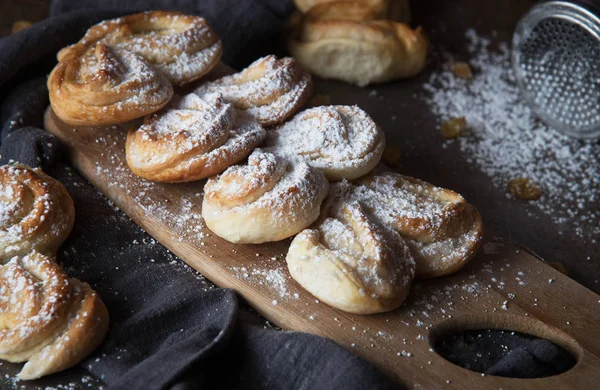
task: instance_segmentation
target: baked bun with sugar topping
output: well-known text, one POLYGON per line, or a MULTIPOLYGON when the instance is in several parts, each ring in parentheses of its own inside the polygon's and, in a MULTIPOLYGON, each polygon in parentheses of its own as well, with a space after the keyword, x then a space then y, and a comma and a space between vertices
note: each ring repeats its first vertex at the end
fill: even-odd
POLYGON ((17 254, 29 253, 33 249, 44 252, 54 252, 68 236, 73 226, 75 213, 72 199, 62 184, 44 173, 39 169, 33 169, 23 165, 5 165, 0 167, 0 260, 9 258, 17 254))
POLYGON ((102 43, 87 46, 76 44, 61 56, 61 60, 51 72, 47 82, 51 106, 58 117, 68 124, 78 126, 100 126, 124 123, 154 112, 165 106, 173 96, 173 89, 166 77, 140 56, 125 50, 114 49, 102 43))
POLYGON ((77 44, 62 49, 58 54, 58 60, 62 61, 75 48, 79 45, 86 46, 94 46, 99 42, 118 51, 126 51, 139 55, 156 69, 164 74, 171 83, 179 86, 198 79, 206 74, 217 65, 221 57, 222 51, 221 41, 204 18, 177 12, 157 11, 149 11, 105 21, 91 27, 77 44))
MULTIPOLYGON (((355 0, 351 1, 347 0, 295 0, 295 3, 299 10, 307 15, 312 15, 311 19, 321 15, 320 19, 331 19, 334 15, 336 19, 348 19, 353 16, 362 15, 371 15, 370 19, 390 19, 403 22, 408 23, 410 19, 410 8, 408 0, 355 0)), ((366 20, 368 19, 362 18, 358 20, 366 20)))
POLYGON ((307 19, 302 22, 298 32, 293 36, 289 43, 289 49, 295 59, 311 72, 321 77, 340 80, 363 86, 373 83, 380 83, 416 75, 424 68, 428 47, 428 41, 422 29, 413 30, 407 25, 387 20, 362 21, 350 20, 338 20, 329 15, 329 19, 321 20, 307 19))
POLYGON ((4 325, 0 332, 0 359, 12 362, 26 362, 17 378, 21 380, 36 379, 74 366, 93 351, 103 341, 108 329, 108 312, 103 303, 90 286, 75 279, 70 279, 54 261, 54 259, 34 251, 28 254, 15 256, 0 266, 0 322, 4 325))
POLYGON ((267 131, 266 150, 291 159, 303 160, 324 172, 328 179, 334 181, 345 179, 351 180, 366 174, 374 168, 381 158, 385 145, 385 138, 383 133, 368 115, 363 110, 356 106, 321 106, 302 111, 287 122, 267 131))
POLYGON ((310 225, 318 218, 321 204, 327 194, 328 182, 321 172, 303 162, 292 163, 270 153, 257 149, 249 157, 247 163, 230 167, 221 175, 209 179, 205 186, 202 210, 202 215, 208 228, 217 235, 233 243, 259 243, 282 240, 294 235, 310 225))
POLYGON ((320 300, 331 306, 347 312, 359 314, 373 314, 392 310, 398 307, 404 302, 415 273, 415 262, 408 248, 398 233, 375 222, 359 203, 352 202, 339 205, 332 217, 326 217, 313 228, 305 230, 298 234, 291 243, 286 259, 290 274, 299 284, 320 300))
POLYGON ((337 191, 345 194, 337 196, 346 201, 359 201, 372 216, 380 223, 391 227, 401 235, 410 248, 417 263, 416 278, 428 278, 441 276, 455 272, 467 264, 475 254, 482 240, 483 228, 481 217, 475 207, 465 201, 462 196, 450 190, 436 187, 429 183, 392 172, 384 172, 361 178, 352 185, 344 183, 345 188, 337 191))
POLYGON ((175 99, 168 107, 150 116, 146 117, 142 126, 129 132, 126 141, 126 156, 129 167, 136 174, 149 180, 165 182, 181 182, 198 180, 212 176, 223 171, 230 166, 244 159, 256 147, 262 142, 265 136, 265 131, 249 114, 235 109, 232 104, 226 103, 219 94, 208 94, 202 97, 192 93, 175 99))
POLYGON ((257 60, 240 72, 232 75, 226 76, 214 81, 205 83, 195 90, 195 93, 201 96, 207 93, 221 93, 225 101, 233 104, 237 109, 245 111, 255 118, 259 123, 266 126, 281 123, 300 108, 310 97, 312 90, 312 82, 310 74, 300 67, 294 59, 288 57, 279 59, 274 55, 270 55, 257 60))

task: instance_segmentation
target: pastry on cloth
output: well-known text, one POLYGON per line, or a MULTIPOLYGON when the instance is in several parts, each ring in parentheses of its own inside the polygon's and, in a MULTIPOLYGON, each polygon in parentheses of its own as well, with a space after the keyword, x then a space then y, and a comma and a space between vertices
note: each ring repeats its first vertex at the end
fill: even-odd
POLYGON ((68 236, 73 226, 75 213, 72 199, 62 184, 44 173, 39 168, 33 169, 21 164, 0 166, 0 262, 17 254, 29 253, 33 249, 44 252, 54 252, 68 236))
POLYGON ((244 159, 256 147, 262 142, 265 136, 265 130, 248 114, 242 111, 236 111, 232 104, 225 102, 220 94, 208 94, 202 97, 192 93, 179 98, 174 99, 173 103, 159 112, 146 117, 141 127, 129 131, 126 142, 126 159, 131 170, 136 174, 149 180, 165 182, 181 182, 198 180, 212 176, 223 171, 230 166, 244 159))
POLYGON ((21 380, 36 379, 74 366, 93 351, 103 341, 108 329, 108 311, 96 293, 86 284, 76 279, 70 279, 52 258, 34 251, 26 255, 17 255, 0 266, 0 321, 2 325, 0 332, 0 359, 12 362, 26 362, 17 378, 21 380))
POLYGON ((295 59, 311 72, 321 77, 340 80, 363 86, 373 83, 380 83, 416 75, 424 68, 428 46, 428 40, 420 27, 414 30, 407 25, 387 20, 364 21, 344 20, 304 20, 297 33, 289 42, 289 49, 295 59))
POLYGON ((293 163, 257 148, 249 157, 246 164, 232 166, 220 175, 209 179, 205 185, 202 209, 202 215, 208 228, 217 235, 233 243, 259 243, 282 240, 294 235, 307 227, 318 218, 321 204, 327 194, 328 182, 321 172, 303 162, 293 163))
POLYGON ((406 23, 410 22, 410 8, 408 0, 295 0, 296 5, 302 13, 308 14, 313 13, 313 15, 324 15, 325 18, 332 18, 328 15, 337 15, 341 13, 350 17, 359 13, 365 15, 373 15, 368 19, 389 19, 406 23))
POLYGON ((74 49, 78 46, 94 46, 99 42, 116 50, 132 52, 142 57, 156 69, 163 73, 171 83, 179 86, 198 79, 206 74, 219 63, 222 52, 222 46, 219 38, 204 18, 177 12, 157 11, 148 11, 102 22, 91 27, 77 44, 62 49, 58 54, 59 63, 74 49))
POLYGON ((453 273, 468 263, 475 254, 482 240, 483 226, 481 218, 477 210, 456 192, 434 186, 426 182, 391 172, 385 172, 366 176, 356 181, 354 185, 346 186, 345 201, 359 201, 372 216, 380 223, 391 227, 401 235, 410 248, 417 264, 416 278, 430 278, 453 273))
POLYGON ((257 60, 240 72, 232 75, 226 76, 214 81, 205 83, 193 92, 201 96, 207 93, 220 93, 226 101, 234 105, 237 109, 245 111, 255 118, 261 125, 268 126, 284 122, 287 118, 299 109, 310 97, 312 90, 312 82, 310 74, 297 64, 295 60, 289 57, 278 59, 274 55, 270 55, 257 60))
POLYGON ((47 82, 51 106, 58 117, 66 123, 76 126, 102 126, 124 123, 157 111, 166 105, 173 95, 172 86, 165 76, 137 54, 124 50, 114 49, 102 43, 87 45, 76 44, 63 54, 60 61, 52 71, 47 82))
POLYGON ((398 307, 404 302, 415 273, 415 262, 407 246, 398 233, 375 222, 358 202, 345 202, 339 206, 333 216, 325 218, 313 228, 304 230, 295 237, 290 246, 286 259, 290 274, 299 284, 320 300, 331 306, 347 312, 359 314, 369 314, 389 311, 398 307))
POLYGON ((367 174, 380 160, 385 147, 385 138, 383 133, 365 111, 356 106, 320 106, 305 110, 297 114, 288 122, 267 131, 266 148, 269 152, 289 158, 304 160, 309 164, 323 171, 328 179, 334 181, 345 179, 351 180, 367 174))

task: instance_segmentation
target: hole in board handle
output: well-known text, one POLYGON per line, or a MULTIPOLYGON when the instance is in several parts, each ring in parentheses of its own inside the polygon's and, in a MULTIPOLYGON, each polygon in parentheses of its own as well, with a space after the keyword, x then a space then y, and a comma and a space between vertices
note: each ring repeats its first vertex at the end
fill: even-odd
POLYGON ((470 335, 472 331, 500 330, 519 333, 524 335, 546 340, 551 342, 568 352, 575 361, 573 365, 568 365, 562 371, 547 375, 526 376, 510 375, 497 375, 502 376, 520 378, 531 378, 548 377, 562 374, 570 370, 578 364, 583 356, 583 349, 574 338, 559 329, 533 318, 507 314, 486 314, 478 316, 459 316, 439 323, 430 330, 429 337, 431 348, 443 358, 452 363, 474 372, 478 372, 462 366, 457 362, 444 355, 439 343, 447 339, 465 332, 470 335))

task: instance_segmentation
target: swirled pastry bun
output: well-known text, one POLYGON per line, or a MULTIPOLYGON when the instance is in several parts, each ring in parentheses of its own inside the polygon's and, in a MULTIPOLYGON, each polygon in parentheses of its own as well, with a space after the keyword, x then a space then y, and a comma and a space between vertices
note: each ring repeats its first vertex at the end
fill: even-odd
POLYGON ((290 274, 298 283, 320 300, 331 306, 350 313, 363 314, 379 313, 392 310, 400 306, 406 298, 415 270, 415 263, 408 248, 400 236, 394 231, 374 222, 358 203, 343 203, 332 217, 325 218, 314 228, 304 230, 295 237, 290 246, 286 259, 290 274))
POLYGON ((91 46, 77 44, 69 48, 51 73, 47 82, 52 109, 60 119, 69 124, 77 126, 103 126, 124 123, 154 112, 165 106, 173 96, 173 89, 166 77, 138 55, 127 51, 113 49, 101 42, 91 46))
POLYGON ((238 109, 247 112, 261 124, 266 126, 281 123, 301 107, 310 97, 312 90, 312 82, 310 74, 297 64, 295 60, 289 57, 278 59, 274 55, 270 55, 257 60, 240 72, 202 85, 194 92, 201 96, 207 93, 220 93, 227 102, 231 103, 238 109))
POLYGON ((108 312, 102 301, 89 285, 68 277, 53 258, 34 251, 28 254, 15 256, 0 266, 0 322, 3 326, 0 332, 0 359, 12 362, 26 362, 17 377, 21 380, 31 380, 63 370, 75 365, 92 352, 103 341, 108 329, 108 312))
POLYGON ((5 165, 0 167, 0 260, 7 259, 17 254, 29 252, 33 250, 52 253, 62 244, 69 234, 73 226, 75 213, 72 199, 62 184, 44 173, 39 169, 33 169, 23 165, 5 165))
POLYGON ((468 263, 475 254, 482 240, 483 228, 481 217, 475 207, 470 204, 459 194, 450 190, 436 187, 429 183, 392 172, 384 172, 359 179, 345 194, 344 198, 361 202, 367 211, 372 214, 379 223, 389 226, 401 235, 411 249, 417 263, 416 278, 430 278, 453 273, 468 263))
POLYGON ((327 194, 328 182, 321 172, 303 162, 291 163, 270 153, 257 149, 250 155, 246 164, 233 166, 220 175, 209 179, 205 186, 202 213, 205 222, 209 229, 222 238, 235 243, 260 243, 281 240, 292 236, 307 227, 318 218, 321 204, 327 194))
POLYGON ((166 109, 145 118, 142 126, 129 132, 126 141, 126 156, 129 167, 136 174, 149 180, 165 182, 181 182, 198 180, 212 176, 223 171, 232 165, 244 159, 256 147, 262 142, 265 136, 265 130, 247 113, 237 110, 230 104, 225 102, 220 94, 208 94, 202 97, 192 93, 176 99, 166 109))
MULTIPOLYGON (((76 45, 93 46, 99 42, 116 50, 129 52, 137 54, 159 71, 164 74, 169 81, 176 85, 182 85, 198 79, 209 72, 219 62, 222 52, 221 41, 204 18, 177 12, 157 11, 149 11, 105 21, 91 27, 76 45)), ((74 47, 70 46, 58 52, 58 58, 61 62, 74 47)))
POLYGON ((303 22, 299 32, 289 43, 289 48, 294 58, 312 73, 324 78, 336 79, 363 86, 373 83, 380 83, 415 75, 421 71, 425 64, 428 46, 428 41, 421 28, 413 30, 407 25, 386 20, 366 21, 340 20, 322 20, 312 21, 308 20, 303 22))
POLYGON ((277 127, 267 131, 266 149, 272 153, 290 158, 303 160, 322 171, 329 180, 336 181, 344 179, 350 180, 365 175, 374 168, 381 158, 385 145, 385 138, 383 133, 364 110, 356 106, 321 106, 302 111, 287 122, 277 127))

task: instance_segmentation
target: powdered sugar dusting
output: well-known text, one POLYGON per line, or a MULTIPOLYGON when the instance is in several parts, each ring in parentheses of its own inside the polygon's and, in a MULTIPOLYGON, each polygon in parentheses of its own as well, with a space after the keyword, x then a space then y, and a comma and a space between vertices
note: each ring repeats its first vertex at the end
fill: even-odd
POLYGON ((206 178, 205 172, 216 173, 229 161, 233 163, 251 151, 254 146, 261 142, 265 135, 264 129, 247 114, 243 112, 237 112, 231 104, 224 102, 220 94, 207 94, 201 98, 194 94, 189 94, 177 100, 166 109, 146 118, 143 125, 130 135, 127 151, 128 161, 140 172, 170 169, 175 177, 169 179, 177 182, 179 174, 187 174, 186 179, 190 180, 194 174, 206 178))
POLYGON ((352 175, 346 171, 357 170, 375 164, 383 151, 385 141, 382 133, 377 127, 371 118, 362 110, 356 106, 322 106, 303 111, 284 124, 267 132, 266 146, 268 151, 293 159, 305 160, 311 165, 324 171, 327 176, 343 177, 352 175))
POLYGON ((164 13, 159 11, 142 13, 102 22, 92 27, 80 41, 84 46, 99 42, 118 49, 131 52, 141 56, 164 74, 173 84, 182 84, 198 78, 205 74, 217 63, 222 51, 221 42, 204 18, 176 13, 164 13))
POLYGON ((299 215, 307 213, 309 209, 315 211, 310 214, 318 215, 318 209, 327 192, 328 184, 326 179, 320 172, 303 162, 288 162, 284 159, 257 148, 249 157, 247 165, 233 166, 219 177, 209 180, 205 189, 208 200, 222 198, 220 202, 223 213, 236 213, 251 215, 263 210, 269 214, 276 227, 283 228, 304 218, 299 215))
POLYGON ((243 267, 231 267, 230 269, 238 278, 243 279, 251 283, 265 286, 273 290, 280 299, 296 299, 296 297, 289 293, 288 286, 288 282, 289 276, 284 267, 271 269, 258 267, 250 265, 243 267))
POLYGON ((15 165, 0 166, 0 262, 9 260, 5 257, 23 252, 27 252, 33 248, 43 248, 57 246, 63 241, 66 231, 70 230, 73 222, 72 216, 66 209, 62 197, 68 196, 60 184, 38 170, 33 170, 25 166, 15 165))
MULTIPOLYGON (((79 57, 73 58, 69 55, 65 63, 67 67, 75 67, 78 72, 66 73, 68 77, 58 80, 59 88, 55 93, 65 99, 70 96, 85 105, 108 111, 111 106, 121 111, 129 109, 133 106, 139 109, 146 107, 155 108, 163 105, 172 97, 172 87, 162 73, 158 72, 139 55, 123 50, 113 49, 99 44, 90 48, 77 46, 71 51, 79 57)), ((60 99, 54 99, 54 102, 60 103, 60 99)))
POLYGON ((595 242, 600 234, 600 144, 571 139, 547 127, 537 119, 520 96, 518 88, 515 84, 510 61, 510 51, 507 44, 500 44, 498 52, 491 50, 489 39, 470 29, 466 34, 468 49, 472 57, 470 62, 475 70, 474 77, 468 81, 457 78, 448 70, 434 72, 426 86, 427 101, 441 123, 450 118, 465 117, 472 134, 448 142, 457 142, 466 159, 488 175, 498 190, 504 191, 509 180, 520 177, 528 177, 542 188, 542 198, 530 203, 549 216, 559 226, 573 230, 581 237, 588 238, 595 242))
POLYGON ((232 103, 236 108, 247 111, 251 115, 260 123, 266 125, 276 124, 281 122, 309 98, 312 84, 310 74, 300 68, 292 58, 285 58, 278 60, 276 56, 271 55, 257 60, 241 72, 202 85, 194 92, 200 95, 216 92, 222 94, 225 100, 232 103))

